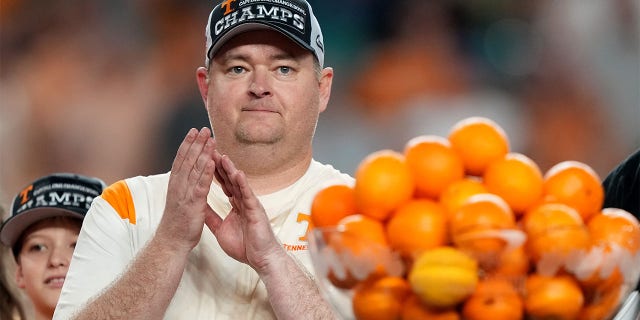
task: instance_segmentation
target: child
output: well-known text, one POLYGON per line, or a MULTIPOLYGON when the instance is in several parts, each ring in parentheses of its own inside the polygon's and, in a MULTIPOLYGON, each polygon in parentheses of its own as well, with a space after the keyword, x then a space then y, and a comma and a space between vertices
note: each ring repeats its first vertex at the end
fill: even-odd
POLYGON ((11 248, 17 264, 15 277, 18 287, 24 290, 33 305, 35 319, 51 319, 53 315, 70 262, 83 219, 94 198, 100 195, 105 186, 101 179, 74 174, 60 173, 39 178, 16 195, 11 208, 11 216, 0 227, 0 242, 11 248))
MULTIPOLYGON (((22 296, 15 290, 15 284, 12 278, 15 266, 12 260, 14 260, 9 248, 0 245, 0 319, 5 320, 22 320, 27 319, 24 309, 22 296)), ((0 212, 5 212, 2 209, 0 206, 0 212)), ((4 217, 4 213, 2 213, 0 216, 4 217)))

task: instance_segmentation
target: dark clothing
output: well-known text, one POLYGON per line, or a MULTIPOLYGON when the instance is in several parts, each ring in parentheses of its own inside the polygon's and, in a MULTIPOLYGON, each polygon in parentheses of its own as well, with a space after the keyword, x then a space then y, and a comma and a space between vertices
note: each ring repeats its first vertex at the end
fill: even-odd
POLYGON ((614 168, 607 176, 603 182, 605 193, 604 208, 610 207, 623 209, 631 213, 635 216, 640 219, 640 148, 614 168))
MULTIPOLYGON (((612 170, 607 176, 603 182, 603 186, 605 190, 604 208, 610 207, 623 209, 629 212, 640 220, 640 148, 632 154, 612 170)), ((635 288, 640 290, 640 281, 635 288)))

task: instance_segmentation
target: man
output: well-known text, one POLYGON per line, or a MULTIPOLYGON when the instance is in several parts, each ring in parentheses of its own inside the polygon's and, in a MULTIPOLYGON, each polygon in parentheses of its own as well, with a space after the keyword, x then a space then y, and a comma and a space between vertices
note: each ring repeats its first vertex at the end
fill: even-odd
POLYGON ((603 207, 611 207, 624 209, 640 219, 640 149, 638 149, 617 165, 606 177, 603 182, 603 186, 605 190, 605 198, 603 207))
POLYGON ((130 178, 113 184, 94 203, 83 225, 70 270, 54 318, 101 319, 123 318, 128 319, 326 319, 334 317, 331 308, 322 298, 310 274, 311 266, 306 239, 311 203, 316 192, 329 184, 353 184, 353 178, 312 159, 312 140, 319 115, 326 108, 330 95, 333 73, 332 68, 323 68, 324 51, 320 28, 309 4, 303 0, 264 0, 260 1, 225 1, 212 10, 206 30, 206 65, 197 70, 198 85, 207 110, 215 139, 208 128, 190 130, 179 148, 170 173, 155 176, 130 178))
POLYGON ((13 255, 17 263, 15 277, 17 286, 24 290, 31 303, 35 319, 51 319, 53 315, 70 262, 83 219, 93 200, 101 194, 105 184, 99 179, 75 174, 58 173, 42 177, 31 183, 15 196, 11 210, 11 216, 0 226, 0 239, 3 244, 12 249, 13 255))
MULTIPOLYGON (((603 208, 618 208, 623 209, 633 214, 636 218, 640 219, 640 149, 637 149, 608 173, 602 184, 605 191, 605 196, 603 208)), ((640 281, 636 285, 636 290, 640 290, 640 281)))

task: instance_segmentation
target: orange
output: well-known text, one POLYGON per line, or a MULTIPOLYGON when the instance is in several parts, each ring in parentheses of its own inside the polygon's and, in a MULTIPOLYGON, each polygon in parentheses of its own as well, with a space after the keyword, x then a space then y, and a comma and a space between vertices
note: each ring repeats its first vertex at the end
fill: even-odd
POLYGON ((488 193, 472 195, 451 217, 450 226, 451 233, 454 235, 460 234, 465 232, 490 229, 498 229, 515 227, 515 217, 510 208, 504 200, 496 195, 488 193))
POLYGON ((504 279, 492 278, 488 278, 479 282, 474 292, 464 303, 462 309, 462 313, 465 320, 482 320, 486 319, 499 320, 519 320, 524 318, 524 305, 523 300, 519 293, 512 283, 504 279))
POLYGON ((598 264, 598 269, 589 277, 586 280, 578 279, 582 287, 585 294, 585 306, 581 312, 580 319, 609 319, 609 317, 618 307, 622 300, 623 296, 629 288, 633 288, 631 283, 625 284, 620 268, 616 268, 609 274, 605 276, 599 274, 603 266, 598 264))
POLYGON ((599 212, 603 204, 604 198, 604 189, 601 183, 601 179, 593 169, 584 163, 576 161, 563 161, 550 168, 544 175, 543 196, 545 201, 557 202, 566 204, 576 209, 585 221, 591 216, 599 212))
POLYGON ((411 293, 404 303, 400 320, 460 320, 460 316, 454 308, 434 308, 422 303, 417 295, 411 293))
MULTIPOLYGON (((610 259, 605 255, 603 255, 602 260, 596 262, 596 266, 590 266, 591 273, 583 272, 579 272, 583 270, 578 270, 575 273, 577 278, 584 289, 596 295, 602 292, 623 288, 622 287, 625 283, 625 277, 622 273, 619 267, 612 268, 607 259, 610 259)), ((615 260, 613 263, 618 264, 615 260)), ((630 279, 626 279, 627 283, 630 279)))
POLYGON ((341 266, 340 270, 329 270, 329 280, 336 286, 342 288, 349 288, 359 282, 372 277, 378 277, 387 273, 389 260, 387 261, 388 253, 390 249, 386 237, 384 226, 380 221, 361 215, 356 214, 345 217, 340 221, 336 227, 337 232, 327 232, 328 241, 328 245, 334 252, 341 266))
POLYGON ((548 203, 544 203, 532 208, 524 214, 521 220, 522 228, 529 237, 534 237, 545 234, 550 230, 568 227, 584 226, 584 223, 576 210, 564 204, 548 203))
POLYGON ((563 204, 546 203, 540 205, 525 213, 521 222, 524 230, 527 235, 526 250, 533 262, 537 263, 537 268, 544 268, 544 270, 537 269, 546 274, 548 269, 551 272, 565 266, 576 254, 586 254, 590 244, 590 239, 588 231, 581 218, 575 209, 563 204))
POLYGON ((358 214, 350 215, 340 220, 337 225, 337 229, 343 231, 344 234, 348 234, 362 240, 367 242, 369 244, 375 244, 383 246, 388 246, 388 241, 386 237, 384 224, 381 222, 370 217, 358 214))
POLYGON ((403 257, 413 258, 424 250, 441 246, 446 244, 448 239, 446 213, 444 208, 438 203, 434 201, 426 199, 414 199, 399 207, 387 223, 386 226, 387 237, 391 247, 399 252, 403 257))
POLYGON ((464 204, 451 216, 449 225, 452 239, 455 245, 475 258, 480 260, 481 264, 487 261, 495 260, 497 255, 509 244, 496 233, 506 229, 516 229, 515 216, 508 205, 497 195, 486 193, 472 195, 465 204, 464 204))
POLYGON ((535 273, 529 275, 525 281, 525 294, 524 302, 526 314, 533 319, 555 319, 559 320, 570 319, 575 319, 580 312, 584 304, 584 296, 579 285, 573 277, 567 275, 551 276, 543 276, 535 273))
POLYGON ((359 320, 397 319, 399 319, 402 311, 405 298, 412 292, 407 281, 401 277, 384 277, 377 280, 365 282, 355 288, 352 302, 354 315, 359 320))
POLYGON ((439 201, 446 209, 449 215, 451 215, 471 196, 480 193, 486 193, 487 189, 479 178, 469 176, 459 180, 455 181, 449 184, 440 194, 439 201))
POLYGON ((483 176, 483 181, 489 191, 502 197, 511 207, 513 211, 517 214, 521 213, 531 206, 539 202, 542 196, 543 188, 543 176, 537 164, 525 155, 518 153, 510 153, 504 157, 493 161, 487 168, 483 176))
POLYGON ((607 245, 616 244, 629 251, 629 253, 634 254, 640 251, 640 223, 637 218, 627 211, 617 208, 605 208, 590 219, 587 224, 588 229, 595 244, 603 244, 607 245))
POLYGON ((640 251, 640 224, 635 216, 625 210, 616 208, 607 208, 592 216, 587 225, 592 241, 590 256, 591 260, 584 266, 588 269, 579 274, 582 285, 588 288, 600 291, 620 287, 623 283, 635 281, 633 270, 629 266, 635 263, 634 259, 640 251))
POLYGON ((620 304, 623 293, 623 288, 611 288, 607 290, 597 292, 588 296, 585 304, 578 317, 579 320, 594 320, 611 319, 614 314, 617 310, 620 304))
POLYGON ((311 208, 310 216, 314 227, 321 227, 334 226, 343 218, 349 215, 358 213, 357 212, 354 189, 352 187, 345 185, 332 185, 320 190, 314 197, 311 208))
POLYGON ((514 248, 503 251, 498 258, 497 266, 490 270, 487 270, 492 277, 502 278, 516 281, 522 278, 523 279, 529 271, 530 267, 530 261, 523 244, 514 248))
POLYGON ((354 259, 351 251, 358 249, 350 249, 349 245, 353 246, 358 243, 349 243, 354 241, 355 236, 351 236, 341 232, 336 228, 316 228, 310 232, 309 244, 314 244, 314 255, 318 257, 313 259, 321 262, 321 267, 317 268, 327 279, 333 286, 344 289, 351 288, 357 284, 361 279, 357 279, 350 270, 352 268, 351 264, 354 259))
POLYGON ((536 265, 536 270, 541 273, 546 274, 551 274, 561 270, 572 270, 575 264, 585 255, 589 248, 589 235, 587 229, 582 227, 555 229, 543 235, 533 238, 528 238, 526 247, 531 259, 536 265))
POLYGON ((334 286, 338 288, 345 289, 350 289, 357 285, 361 281, 354 276, 350 270, 343 270, 343 273, 339 273, 333 268, 329 266, 327 277, 330 283, 334 286))
POLYGON ((357 208, 360 213, 381 221, 386 220, 395 209, 413 197, 415 187, 415 183, 409 168, 406 163, 404 155, 392 150, 380 150, 370 154, 361 161, 358 166, 355 173, 355 195, 357 208))
POLYGON ((503 158, 510 150, 508 138, 505 132, 497 123, 490 119, 482 117, 469 117, 458 122, 452 126, 447 137, 455 151, 461 156, 467 173, 471 175, 482 176, 485 170, 491 162, 503 158))
POLYGON ((464 166, 461 158, 452 148, 448 140, 442 137, 433 135, 422 135, 409 140, 405 146, 404 153, 407 163, 416 183, 416 195, 420 197, 426 197, 437 199, 444 189, 451 183, 464 177, 464 166))

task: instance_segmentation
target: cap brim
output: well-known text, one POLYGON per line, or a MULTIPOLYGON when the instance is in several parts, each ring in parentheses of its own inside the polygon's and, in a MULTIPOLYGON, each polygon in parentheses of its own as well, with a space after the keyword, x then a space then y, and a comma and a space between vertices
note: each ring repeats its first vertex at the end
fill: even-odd
POLYGON ((285 36, 298 45, 307 50, 310 50, 313 54, 314 49, 305 44, 301 39, 299 39, 287 32, 274 26, 264 22, 250 22, 248 23, 244 23, 233 28, 229 31, 223 35, 219 39, 214 46, 211 47, 207 53, 207 57, 209 57, 209 61, 211 61, 216 53, 227 41, 236 36, 242 33, 250 31, 259 30, 270 30, 275 31, 285 36))
POLYGON ((0 241, 7 246, 13 247, 20 237, 23 232, 31 225, 43 219, 54 217, 69 217, 81 219, 85 218, 82 214, 69 210, 61 208, 44 207, 40 207, 20 213, 19 215, 13 216, 4 222, 0 231, 0 241))

